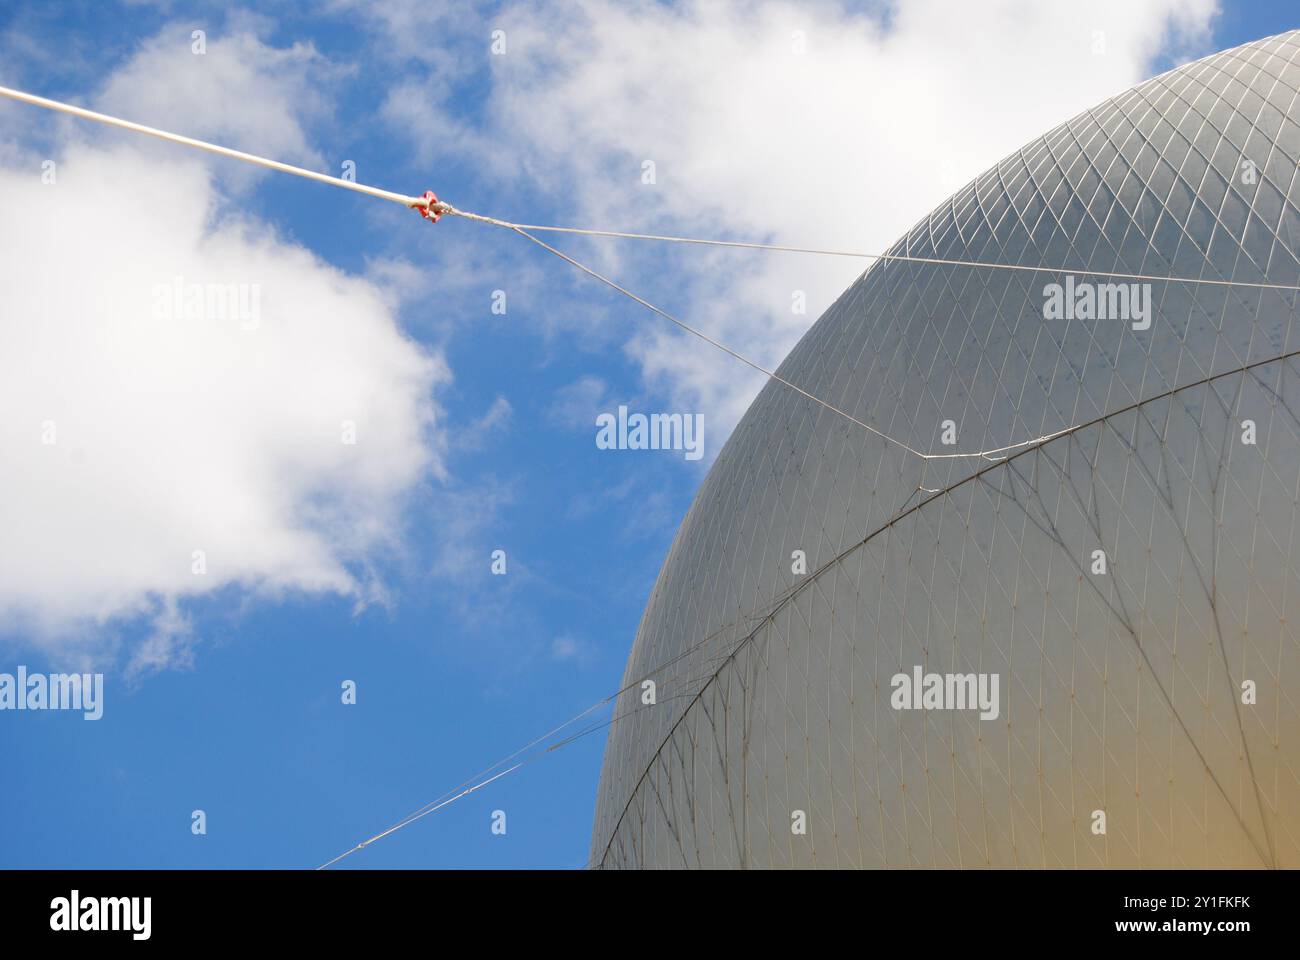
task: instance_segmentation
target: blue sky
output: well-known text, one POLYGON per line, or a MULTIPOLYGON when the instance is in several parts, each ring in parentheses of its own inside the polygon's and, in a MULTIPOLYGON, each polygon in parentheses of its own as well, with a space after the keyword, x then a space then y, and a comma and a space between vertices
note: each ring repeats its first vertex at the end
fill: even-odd
MULTIPOLYGON (((8 537, 15 572, 37 553, 92 554, 115 575, 112 591, 90 591, 81 575, 15 576, 0 586, 0 670, 102 669, 108 689, 101 721, 58 712, 0 713, 0 867, 305 867, 324 862, 618 688, 643 605, 677 526, 725 437, 758 385, 753 376, 507 232, 449 219, 431 227, 400 208, 302 181, 206 161, 213 222, 255 222, 277 251, 308 250, 315 260, 297 268, 322 291, 321 310, 348 332, 350 299, 328 299, 342 274, 392 299, 365 322, 386 361, 364 368, 381 408, 416 431, 372 452, 364 484, 332 459, 322 490, 305 469, 290 482, 266 482, 255 462, 233 487, 291 531, 320 534, 271 563, 242 558, 198 589, 158 570, 148 555, 187 509, 222 522, 244 508, 224 486, 143 525, 139 544, 114 544, 112 527, 63 540, 8 537), (623 403, 637 410, 699 412, 706 423, 706 458, 697 464, 672 451, 599 451, 593 416, 623 403), (384 377, 415 356, 430 363, 419 392, 385 388, 384 377), (356 535, 349 520, 374 508, 380 530, 356 535), (508 574, 490 575, 491 550, 507 550, 508 574), (191 835, 193 809, 207 812, 208 834, 191 835), (358 703, 340 703, 341 681, 357 682, 358 703), (506 315, 490 312, 493 290, 507 292, 506 315), (339 508, 322 521, 312 509, 317 496, 339 508)), ((350 159, 360 181, 412 194, 431 188, 459 207, 518 220, 880 249, 963 181, 1055 122, 1175 62, 1294 27, 1288 4, 1113 3, 1082 19, 1065 5, 1027 19, 1013 4, 991 4, 975 33, 936 27, 929 4, 830 6, 737 5, 722 12, 669 5, 451 9, 395 2, 385 22, 343 0, 308 11, 276 3, 259 12, 175 3, 0 5, 0 84, 105 109, 335 173, 350 159), (805 30, 814 67, 769 57, 760 44, 805 30), (1026 84, 1012 51, 1065 63, 1058 84, 1026 84), (803 127, 804 100, 833 77, 843 82, 827 115, 803 127), (1104 59, 1069 61, 1101 27, 1111 47, 1104 59), (770 74, 777 93, 755 96, 733 79, 770 74), (191 30, 205 30, 210 61, 190 53, 191 30), (964 56, 988 79, 957 84, 964 56), (642 160, 654 156, 659 180, 642 183, 642 160), (506 30, 506 54, 489 52, 494 29, 506 30), (919 121, 888 106, 911 96, 919 121)), ((598 731, 349 858, 346 867, 581 867, 585 861, 605 733, 598 731), (504 837, 488 829, 496 809, 508 815, 504 837)), ((559 244, 761 359, 775 363, 860 267, 770 260, 764 256, 568 241, 559 244), (808 313, 790 316, 792 290, 807 292, 808 313)), ((74 147, 96 151, 80 170, 115 171, 169 204, 178 148, 135 144, 124 134, 85 130, 22 106, 0 106, 0 176, 39 183, 39 157, 66 158, 88 219, 50 212, 58 230, 104 238, 65 255, 129 264, 134 228, 166 247, 169 211, 105 225, 94 179, 79 179, 74 147)), ((250 401, 196 355, 183 382, 147 396, 155 404, 211 418, 250 401)), ((174 466, 174 446, 157 440, 95 489, 105 511, 174 466)), ((4 521, 66 508, 59 491, 23 487, 28 454, 9 444, 4 521)), ((286 363, 269 404, 311 395, 307 369, 286 363)), ((108 285, 88 309, 89 319, 133 336, 108 285)), ((246 426, 223 441, 199 438, 218 463, 247 459, 246 426)), ((278 259, 241 254, 268 274, 247 274, 274 294, 278 259)), ((274 423, 272 450, 293 445, 293 425, 274 423)), ((61 323, 57 291, 40 293, 51 306, 46 325, 61 323)), ((115 403, 114 396, 86 394, 70 407, 115 403)), ((29 244, 11 219, 0 241, 29 244)), ((14 329, 31 318, 12 309, 1 320, 14 329)), ((345 340, 344 353, 370 350, 369 340, 345 340)), ((127 374, 116 390, 143 392, 127 374)), ((28 279, 0 273, 5 290, 28 279)))

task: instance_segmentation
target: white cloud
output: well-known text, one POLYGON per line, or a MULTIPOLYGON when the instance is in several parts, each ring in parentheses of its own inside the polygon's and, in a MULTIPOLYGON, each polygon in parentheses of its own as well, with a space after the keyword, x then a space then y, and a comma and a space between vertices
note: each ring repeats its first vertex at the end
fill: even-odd
POLYGON ((481 475, 473 484, 459 487, 450 485, 439 493, 437 500, 438 522, 435 532, 434 558, 430 573, 440 582, 450 585, 461 612, 467 616, 475 609, 475 591, 491 590, 494 597, 513 588, 520 578, 521 566, 510 545, 500 540, 503 513, 516 502, 516 493, 511 482, 481 475), (491 554, 496 549, 506 549, 508 575, 485 580, 484 571, 490 570, 491 554))
POLYGON ((593 650, 591 645, 585 641, 567 634, 555 637, 552 642, 550 653, 553 659, 562 662, 570 662, 584 665, 590 661, 593 655, 593 650))
MULTIPOLYGON (((908 0, 887 6, 885 14, 852 13, 833 3, 688 3, 680 7, 585 0, 559 9, 516 5, 495 18, 510 38, 509 54, 489 59, 492 81, 486 140, 508 138, 539 194, 566 198, 568 222, 618 229, 649 229, 871 251, 882 250, 954 190, 1024 142, 1152 73, 1154 58, 1204 46, 1214 0, 1120 0, 955 4, 948 0, 908 0), (640 183, 644 160, 656 162, 656 185, 640 183)), ((863 267, 863 261, 688 249, 672 261, 671 280, 656 287, 636 265, 645 248, 629 243, 568 241, 568 247, 619 271, 643 292, 659 290, 685 302, 684 318, 771 367, 863 267), (806 291, 807 314, 790 309, 794 290, 806 291)), ((628 347, 648 379, 680 403, 699 404, 719 426, 738 419, 763 379, 645 313, 628 347)))
MULTIPOLYGON (((303 123, 329 115, 324 81, 340 74, 307 43, 280 49, 264 44, 251 30, 207 34, 205 54, 193 53, 190 27, 173 25, 141 43, 135 54, 112 74, 94 103, 96 109, 134 121, 300 165, 319 168, 324 162, 311 145, 303 123)), ((248 177, 248 169, 227 164, 222 170, 248 177)))
POLYGON ((590 431, 594 437, 596 418, 599 413, 608 411, 611 406, 607 385, 601 378, 587 375, 556 390, 552 401, 546 411, 547 420, 554 425, 567 430, 590 431))
POLYGON ((498 395, 482 416, 465 426, 456 436, 456 446, 458 450, 467 452, 481 450, 491 436, 507 429, 513 417, 513 408, 504 396, 498 395))
POLYGON ((507 173, 515 168, 507 150, 503 150, 469 118, 457 116, 453 111, 454 99, 452 91, 443 82, 406 80, 391 88, 379 110, 381 119, 392 128, 402 131, 402 135, 413 147, 415 161, 423 163, 445 162, 452 157, 465 158, 488 165, 497 173, 507 173))
MULTIPOLYGON (((383 594, 372 573, 377 557, 400 547, 403 504, 424 477, 445 475, 438 454, 445 444, 433 392, 450 377, 442 358, 406 338, 395 321, 393 300, 371 281, 339 270, 220 201, 207 166, 190 156, 129 145, 108 148, 72 140, 58 157, 56 184, 41 183, 41 158, 5 152, 0 175, 0 410, 0 531, 0 629, 9 639, 68 656, 99 660, 116 652, 118 627, 142 618, 145 639, 128 654, 131 669, 150 670, 185 662, 197 636, 183 603, 233 586, 243 598, 293 591, 342 595, 362 604, 383 594), (245 312, 235 314, 193 296, 233 287, 245 312), (203 550, 206 573, 194 573, 195 550, 203 550)), ((99 106, 297 160, 314 156, 299 120, 311 51, 270 49, 247 34, 209 48, 203 76, 168 45, 172 31, 150 41, 108 84, 99 106)))
MULTIPOLYGON (((443 0, 398 0, 377 4, 362 0, 329 0, 325 8, 331 13, 343 16, 364 27, 378 27, 384 34, 389 58, 397 60, 409 59, 451 70, 460 60, 457 48, 447 42, 447 37, 455 31, 458 23, 467 19, 464 5, 443 0)), ((485 49, 489 38, 480 37, 480 45, 485 49)))

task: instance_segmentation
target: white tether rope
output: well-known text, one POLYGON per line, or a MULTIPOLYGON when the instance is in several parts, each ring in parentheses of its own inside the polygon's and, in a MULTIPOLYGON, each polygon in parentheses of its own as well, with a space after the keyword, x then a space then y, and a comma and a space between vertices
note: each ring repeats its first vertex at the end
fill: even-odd
POLYGON ((1150 275, 946 259, 894 254, 878 254, 766 244, 516 223, 457 209, 429 192, 421 196, 404 195, 158 129, 80 107, 0 86, 0 96, 259 166, 393 202, 418 210, 432 220, 448 215, 510 229, 687 332, 843 418, 923 460, 981 459, 998 460, 1000 454, 1049 441, 1066 432, 1069 428, 1029 440, 977 452, 937 454, 924 453, 845 412, 654 305, 604 275, 526 232, 530 230, 595 236, 852 257, 879 260, 1032 272, 1072 273, 1113 278, 1300 292, 1300 286, 1266 283, 1150 275))

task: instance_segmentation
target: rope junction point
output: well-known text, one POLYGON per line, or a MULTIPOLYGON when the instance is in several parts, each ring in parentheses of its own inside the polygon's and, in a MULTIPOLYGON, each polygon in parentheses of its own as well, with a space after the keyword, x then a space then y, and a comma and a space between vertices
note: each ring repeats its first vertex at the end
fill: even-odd
POLYGON ((419 212, 422 217, 432 223, 436 223, 444 214, 452 213, 453 209, 450 205, 440 201, 432 190, 428 190, 410 206, 419 212))

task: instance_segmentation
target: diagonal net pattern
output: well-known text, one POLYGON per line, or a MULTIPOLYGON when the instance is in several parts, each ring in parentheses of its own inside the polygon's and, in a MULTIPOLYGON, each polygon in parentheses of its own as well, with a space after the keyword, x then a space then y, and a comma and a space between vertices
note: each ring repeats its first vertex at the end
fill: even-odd
MULTIPOLYGON (((856 417, 921 449, 939 450, 943 420, 956 422, 960 449, 987 449, 1069 428, 1067 433, 1001 461, 921 461, 774 383, 762 391, 715 463, 679 531, 651 594, 624 678, 654 677, 658 703, 644 710, 634 688, 617 705, 597 801, 591 864, 606 867, 1300 867, 1300 425, 1300 326, 1294 292, 1155 282, 1149 330, 1123 320, 1044 319, 1044 288, 1062 275, 886 261, 867 271, 811 329, 777 372, 856 417), (1000 714, 992 721, 973 711, 892 709, 890 678, 920 665, 926 672, 998 674, 1000 714), (808 574, 792 574, 793 550, 806 551, 808 574), (807 833, 792 833, 792 812, 806 813, 807 833), (1106 832, 1094 833, 1094 811, 1105 811, 1106 832), (1096 551, 1104 552, 1106 573, 1093 573, 1096 551), (1249 419, 1257 442, 1242 442, 1249 419)), ((1284 284, 1299 283, 1300 30, 1235 48, 1154 78, 1058 127, 986 172, 915 226, 891 254, 1284 284)))

